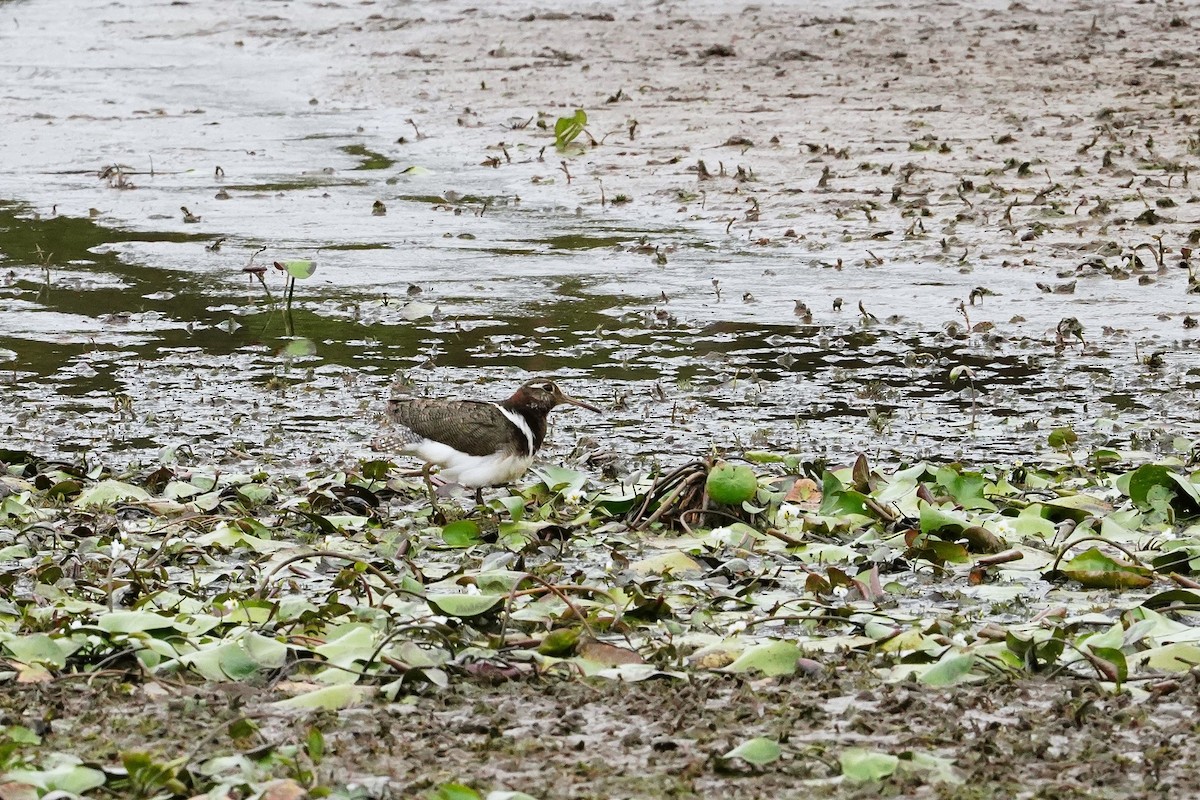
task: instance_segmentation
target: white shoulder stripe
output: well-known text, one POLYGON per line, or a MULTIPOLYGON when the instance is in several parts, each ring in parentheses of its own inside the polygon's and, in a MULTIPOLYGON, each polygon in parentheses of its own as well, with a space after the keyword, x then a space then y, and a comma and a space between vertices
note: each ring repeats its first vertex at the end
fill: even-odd
POLYGON ((523 454, 531 457, 535 451, 535 442, 534 435, 527 422, 521 414, 511 411, 497 404, 492 404, 497 407, 506 418, 513 422, 525 437, 526 447, 523 454))

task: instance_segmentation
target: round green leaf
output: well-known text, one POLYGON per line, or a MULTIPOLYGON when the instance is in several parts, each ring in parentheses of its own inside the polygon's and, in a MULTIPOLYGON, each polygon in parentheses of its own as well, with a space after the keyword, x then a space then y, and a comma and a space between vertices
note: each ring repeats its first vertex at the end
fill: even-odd
POLYGON ((708 475, 706 486, 710 498, 715 502, 727 505, 739 505, 754 498, 757 490, 757 478, 752 469, 744 465, 736 465, 721 461, 711 469, 708 475))
POLYGON ((442 538, 449 547, 462 548, 473 546, 481 543, 480 528, 476 521, 464 519, 452 522, 443 527, 442 538))
POLYGON ((315 272, 316 267, 315 262, 308 260, 297 260, 284 263, 285 269, 291 277, 298 279, 305 279, 312 276, 315 272))

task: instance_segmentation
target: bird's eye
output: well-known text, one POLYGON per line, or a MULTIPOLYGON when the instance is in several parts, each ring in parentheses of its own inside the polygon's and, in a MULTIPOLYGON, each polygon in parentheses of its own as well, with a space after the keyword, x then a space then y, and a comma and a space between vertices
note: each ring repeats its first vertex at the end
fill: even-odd
POLYGON ((553 394, 557 391, 556 385, 552 382, 547 382, 538 387, 542 390, 548 393, 553 394))

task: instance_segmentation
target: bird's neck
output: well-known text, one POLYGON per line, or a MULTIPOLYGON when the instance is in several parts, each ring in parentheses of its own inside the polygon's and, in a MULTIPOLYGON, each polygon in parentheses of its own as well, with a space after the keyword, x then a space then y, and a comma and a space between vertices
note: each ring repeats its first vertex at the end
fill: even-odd
POLYGON ((518 415, 526 422, 533 437, 533 452, 539 450, 546 436, 548 410, 533 408, 515 403, 511 399, 502 401, 499 405, 508 411, 518 415))

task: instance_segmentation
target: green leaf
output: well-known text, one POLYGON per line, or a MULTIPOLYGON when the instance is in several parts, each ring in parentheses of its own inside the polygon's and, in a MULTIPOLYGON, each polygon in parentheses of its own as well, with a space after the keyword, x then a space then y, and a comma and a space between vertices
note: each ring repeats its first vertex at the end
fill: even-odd
POLYGON ((272 703, 275 708, 294 710, 325 710, 334 711, 349 707, 357 704, 365 698, 371 690, 366 687, 362 687, 351 684, 339 684, 319 689, 290 698, 272 703))
POLYGON ((317 347, 314 342, 306 338, 301 337, 297 337, 290 340, 285 346, 282 352, 285 357, 294 359, 312 356, 317 353, 317 347))
POLYGON ((1174 643, 1165 646, 1153 648, 1138 654, 1137 659, 1148 667, 1159 671, 1181 673, 1190 671, 1200 664, 1200 646, 1189 643, 1174 643))
POLYGON ((82 485, 78 480, 68 479, 57 483, 47 490, 47 498, 65 497, 77 494, 82 490, 82 485))
POLYGON ((877 781, 889 776, 894 773, 899 763, 899 757, 881 751, 855 747, 846 749, 840 754, 839 759, 843 774, 849 780, 860 782, 877 781))
POLYGON ((482 543, 480 526, 475 520, 464 519, 452 522, 443 527, 441 535, 443 540, 449 547, 462 548, 473 546, 482 543))
POLYGON ((103 772, 77 764, 64 764, 54 768, 42 771, 32 770, 8 770, 3 776, 5 781, 28 784, 49 792, 58 791, 79 795, 104 785, 107 778, 103 772))
POLYGON ((1100 647, 1088 647, 1094 657, 1101 659, 1111 665, 1115 673, 1115 682, 1119 684, 1125 682, 1128 676, 1128 668, 1126 659, 1124 653, 1120 650, 1116 648, 1100 647))
POLYGON ((1077 443, 1078 437, 1074 430, 1070 426, 1057 428, 1052 430, 1048 437, 1048 443, 1052 448, 1060 450, 1065 449, 1077 443))
POLYGON ((752 463, 760 463, 764 464, 771 463, 784 463, 786 459, 782 456, 774 453, 761 451, 747 451, 743 453, 743 458, 752 463))
POLYGON ((736 673, 758 671, 770 677, 793 674, 802 653, 797 645, 789 641, 774 640, 748 648, 732 663, 725 667, 721 671, 736 673))
POLYGON ((922 533, 934 533, 948 530, 954 533, 960 532, 965 528, 973 524, 965 515, 950 511, 946 511, 938 507, 922 503, 920 509, 920 529, 922 533))
POLYGON ((1093 547, 1076 556, 1063 566, 1061 571, 1070 578, 1077 581, 1088 588, 1118 589, 1147 587, 1153 583, 1152 571, 1147 568, 1124 562, 1119 562, 1103 553, 1098 549, 1093 547))
POLYGON ((555 142, 558 149, 564 149, 580 135, 584 129, 588 119, 584 109, 577 109, 572 117, 557 118, 555 125, 555 142))
POLYGON ((467 594, 448 593, 444 594, 431 594, 427 596, 427 602, 439 612, 448 616, 467 618, 481 615, 493 609, 504 600, 504 596, 495 594, 489 595, 481 594, 475 595, 467 594))
POLYGON ((104 614, 98 618, 96 624, 98 628, 109 633, 141 633, 154 630, 171 629, 181 629, 172 616, 145 611, 113 611, 104 614))
POLYGON ((1112 506, 1101 499, 1081 493, 1045 500, 1042 504, 1052 520, 1059 520, 1067 518, 1080 522, 1090 516, 1102 517, 1112 512, 1112 506))
POLYGON ((11 741, 15 743, 36 745, 41 743, 41 737, 37 735, 34 731, 21 725, 12 725, 2 729, 5 736, 11 741))
POLYGON ((964 472, 948 467, 943 467, 937 471, 936 477, 939 484, 943 486, 954 499, 957 504, 965 509, 974 509, 995 510, 994 504, 983 496, 990 483, 981 473, 968 471, 964 472))
POLYGON ((525 498, 519 495, 508 495, 510 496, 501 497, 495 502, 499 502, 508 512, 513 522, 520 522, 524 515, 526 504, 525 498))
POLYGON ((10 638, 3 642, 3 647, 11 654, 12 658, 24 664, 40 664, 53 669, 61 669, 65 667, 68 653, 64 651, 57 640, 44 633, 34 633, 24 636, 10 638))
POLYGON ((552 631, 543 638, 537 649, 539 654, 557 657, 564 657, 570 654, 573 650, 580 636, 580 630, 573 628, 561 629, 552 631))
POLYGON ((770 763, 779 759, 782 753, 780 746, 775 740, 763 737, 757 737, 744 742, 736 747, 725 753, 721 756, 726 759, 739 758, 751 764, 762 765, 770 763))
POLYGON ((444 784, 438 787, 430 797, 433 800, 481 800, 480 795, 473 789, 465 785, 453 783, 455 784, 444 784))
POLYGON ((259 633, 255 631, 247 631, 241 638, 240 643, 246 654, 253 662, 261 668, 275 669, 284 666, 287 661, 289 648, 285 643, 259 633))
POLYGON ((679 578, 691 578, 698 577, 704 573, 705 569, 701 564, 690 556, 678 550, 670 550, 633 562, 629 568, 636 574, 640 576, 655 575, 669 575, 679 578))
POLYGON ((305 749, 307 754, 310 759, 315 765, 319 765, 323 758, 325 747, 324 737, 320 729, 315 726, 309 728, 306 738, 305 749))
POLYGON ((951 686, 962 682, 968 679, 975 662, 975 656, 970 654, 951 654, 943 658, 935 665, 920 675, 919 681, 924 684, 932 686, 951 686))
POLYGON ((1180 510, 1200 511, 1200 490, 1185 476, 1181 475, 1166 465, 1158 464, 1145 464, 1118 480, 1118 486, 1123 488, 1137 507, 1144 511, 1165 510, 1167 506, 1180 510))
POLYGON ((869 517, 873 516, 866 506, 866 496, 859 491, 846 489, 844 485, 832 472, 825 472, 822 478, 822 501, 818 513, 823 516, 859 515, 869 517))
POLYGON ((315 272, 316 268, 315 262, 308 260, 296 260, 294 261, 284 262, 285 269, 290 276, 296 279, 305 279, 312 276, 315 272))
POLYGON ((107 506, 125 500, 141 501, 150 499, 151 495, 145 490, 136 486, 114 480, 104 480, 82 493, 75 501, 73 505, 78 508, 83 508, 91 506, 107 506))
POLYGON ((212 681, 245 680, 259 673, 260 667, 237 642, 221 642, 181 656, 179 662, 189 667, 207 679, 212 681))

